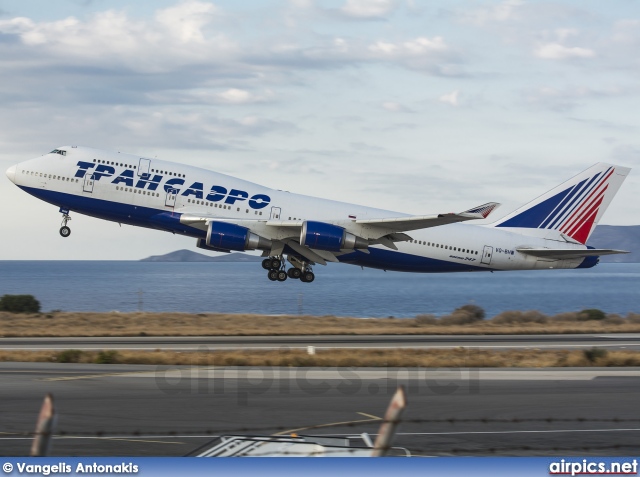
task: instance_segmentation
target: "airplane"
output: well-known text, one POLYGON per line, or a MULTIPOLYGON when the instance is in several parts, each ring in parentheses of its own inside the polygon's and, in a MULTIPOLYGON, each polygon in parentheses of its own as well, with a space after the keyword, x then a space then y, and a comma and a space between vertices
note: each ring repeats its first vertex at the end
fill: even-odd
POLYGON ((629 168, 603 163, 598 163, 493 223, 472 224, 474 220, 486 219, 500 204, 491 202, 457 213, 441 213, 417 216, 275 190, 223 174, 178 163, 78 146, 64 146, 40 157, 11 166, 6 172, 10 180, 24 191, 59 208, 63 218, 59 234, 67 239, 72 232, 68 225, 71 211, 105 220, 164 231, 195 238, 199 248, 217 252, 262 250, 262 265, 271 281, 284 282, 289 278, 308 283, 315 281, 313 266, 337 262, 385 270, 411 272, 451 272, 589 268, 595 266, 602 255, 629 252, 612 249, 596 249, 585 244, 629 172, 629 168))

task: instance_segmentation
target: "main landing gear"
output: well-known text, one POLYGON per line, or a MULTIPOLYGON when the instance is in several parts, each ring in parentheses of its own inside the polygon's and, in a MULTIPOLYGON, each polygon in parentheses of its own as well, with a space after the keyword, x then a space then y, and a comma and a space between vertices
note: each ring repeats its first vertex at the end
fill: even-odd
POLYGON ((306 264, 301 264, 301 268, 296 267, 285 270, 284 262, 282 257, 270 257, 264 259, 262 262, 262 267, 266 270, 268 270, 268 275, 269 280, 283 282, 287 280, 287 278, 295 279, 299 279, 301 282, 310 283, 316 278, 310 267, 306 264))
POLYGON ((65 238, 69 237, 71 233, 71 229, 67 226, 67 222, 71 220, 71 217, 67 214, 69 213, 63 213, 63 218, 59 232, 62 237, 65 238))

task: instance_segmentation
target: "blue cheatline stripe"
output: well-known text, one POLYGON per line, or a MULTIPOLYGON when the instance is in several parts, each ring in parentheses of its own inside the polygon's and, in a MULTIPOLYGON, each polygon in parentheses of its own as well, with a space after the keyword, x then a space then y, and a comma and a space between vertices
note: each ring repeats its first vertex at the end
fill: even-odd
POLYGON ((179 233, 189 237, 206 238, 206 233, 201 230, 181 224, 180 219, 181 214, 137 205, 125 204, 117 202, 48 190, 19 186, 26 192, 44 201, 69 210, 75 212, 102 219, 125 224, 179 233))
POLYGON ((373 248, 369 248, 370 253, 368 254, 358 251, 343 255, 337 257, 340 262, 360 266, 371 268, 394 271, 425 273, 450 272, 479 271, 494 271, 490 268, 486 268, 468 264, 453 262, 408 254, 385 249, 373 248))
MULTIPOLYGON (((20 186, 24 191, 42 200, 60 207, 66 208, 74 212, 120 223, 182 234, 189 237, 200 238, 206 238, 206 232, 180 223, 180 213, 173 213, 157 209, 127 204, 53 191, 20 186)), ((492 271, 488 268, 413 255, 389 250, 370 248, 370 253, 355 252, 337 257, 341 262, 361 266, 392 271, 419 272, 424 273, 437 272, 492 271)), ((295 254, 295 252, 287 247, 284 252, 295 254)))

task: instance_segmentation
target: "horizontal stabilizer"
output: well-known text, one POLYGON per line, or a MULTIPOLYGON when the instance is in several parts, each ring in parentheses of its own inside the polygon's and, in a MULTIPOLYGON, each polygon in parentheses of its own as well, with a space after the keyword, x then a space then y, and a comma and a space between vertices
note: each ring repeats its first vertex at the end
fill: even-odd
POLYGON ((616 254, 624 254, 629 252, 624 250, 604 249, 548 249, 542 248, 538 249, 534 248, 517 248, 516 250, 522 253, 540 258, 559 259, 572 259, 583 258, 592 256, 596 256, 616 254))

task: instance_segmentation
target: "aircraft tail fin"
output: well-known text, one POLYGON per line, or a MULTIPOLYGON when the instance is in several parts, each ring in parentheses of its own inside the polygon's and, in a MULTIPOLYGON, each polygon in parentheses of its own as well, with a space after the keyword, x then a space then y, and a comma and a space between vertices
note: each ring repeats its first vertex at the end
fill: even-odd
POLYGON ((585 244, 629 172, 631 168, 602 163, 598 163, 593 166, 523 206, 491 225, 495 227, 501 227, 556 230, 580 243, 585 244))

